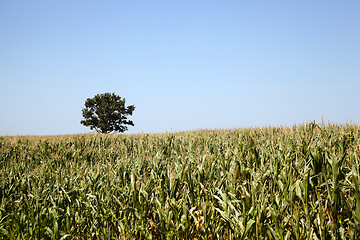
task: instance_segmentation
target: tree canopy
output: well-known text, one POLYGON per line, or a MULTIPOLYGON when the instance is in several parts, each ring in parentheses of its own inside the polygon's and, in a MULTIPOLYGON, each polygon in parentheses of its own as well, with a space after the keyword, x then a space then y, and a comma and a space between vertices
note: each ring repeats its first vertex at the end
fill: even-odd
POLYGON ((135 109, 135 105, 125 106, 125 98, 122 98, 114 93, 106 93, 102 94, 97 94, 92 98, 88 98, 85 102, 85 107, 82 111, 82 115, 84 119, 79 122, 85 126, 89 126, 91 130, 95 129, 99 133, 123 132, 128 130, 127 125, 135 126, 134 125, 133 121, 127 119, 128 116, 132 114, 135 109))

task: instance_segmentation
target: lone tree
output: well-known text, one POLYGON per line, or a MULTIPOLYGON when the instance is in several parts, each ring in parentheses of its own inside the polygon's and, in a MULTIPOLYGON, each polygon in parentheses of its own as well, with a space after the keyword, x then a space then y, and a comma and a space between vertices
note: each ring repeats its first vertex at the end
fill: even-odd
POLYGON ((81 111, 84 119, 79 122, 85 126, 89 126, 91 130, 95 129, 99 133, 123 132, 128 130, 127 125, 135 126, 131 120, 127 120, 127 116, 132 114, 135 109, 135 105, 125 106, 125 98, 122 98, 114 93, 105 93, 103 94, 97 94, 92 98, 88 98, 85 102, 85 108, 81 111))

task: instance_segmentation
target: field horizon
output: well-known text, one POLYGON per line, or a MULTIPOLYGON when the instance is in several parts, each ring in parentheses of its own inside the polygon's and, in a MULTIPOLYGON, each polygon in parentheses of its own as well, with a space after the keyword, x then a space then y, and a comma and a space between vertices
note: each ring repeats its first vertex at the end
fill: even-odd
POLYGON ((307 121, 302 123, 286 124, 273 125, 253 126, 243 127, 221 128, 200 128, 185 130, 174 131, 156 132, 149 132, 129 133, 125 132, 121 133, 117 133, 117 132, 105 134, 95 132, 77 133, 55 134, 28 134, 6 135, 0 135, 0 137, 18 138, 25 137, 25 138, 30 137, 42 137, 46 138, 67 137, 78 137, 83 135, 86 136, 100 135, 107 136, 121 136, 144 135, 150 135, 173 134, 178 134, 190 132, 203 131, 220 131, 243 130, 249 129, 282 128, 291 128, 304 125, 311 124, 315 124, 322 127, 331 126, 331 125, 336 126, 340 126, 344 127, 349 126, 360 126, 360 124, 354 123, 351 121, 344 123, 338 123, 329 121, 326 123, 323 121, 319 123, 315 121, 307 121))

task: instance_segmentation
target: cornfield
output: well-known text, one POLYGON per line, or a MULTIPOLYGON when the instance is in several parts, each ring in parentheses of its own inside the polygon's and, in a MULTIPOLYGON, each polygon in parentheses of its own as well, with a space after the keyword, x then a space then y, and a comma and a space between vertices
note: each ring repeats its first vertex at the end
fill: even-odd
POLYGON ((317 124, 313 122, 289 127, 270 127, 226 130, 205 130, 160 134, 114 135, 79 135, 43 137, 30 136, 0 137, 0 239, 323 239, 360 239, 360 129, 360 125, 317 124))

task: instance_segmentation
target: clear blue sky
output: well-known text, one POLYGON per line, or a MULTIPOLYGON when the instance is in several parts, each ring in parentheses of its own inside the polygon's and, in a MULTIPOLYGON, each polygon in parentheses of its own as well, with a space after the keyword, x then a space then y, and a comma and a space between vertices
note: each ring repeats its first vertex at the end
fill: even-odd
POLYGON ((0 135, 33 135, 87 133, 91 130, 80 124, 82 108, 86 99, 98 93, 113 92, 126 98, 127 104, 134 104, 136 109, 132 118, 136 127, 130 127, 128 133, 146 133, 189 130, 205 128, 226 128, 260 126, 274 126, 300 124, 311 120, 345 124, 349 122, 360 124, 360 0, 280 1, 213 1, 209 0, 175 1, 76 1, 0 0, 0 135))

